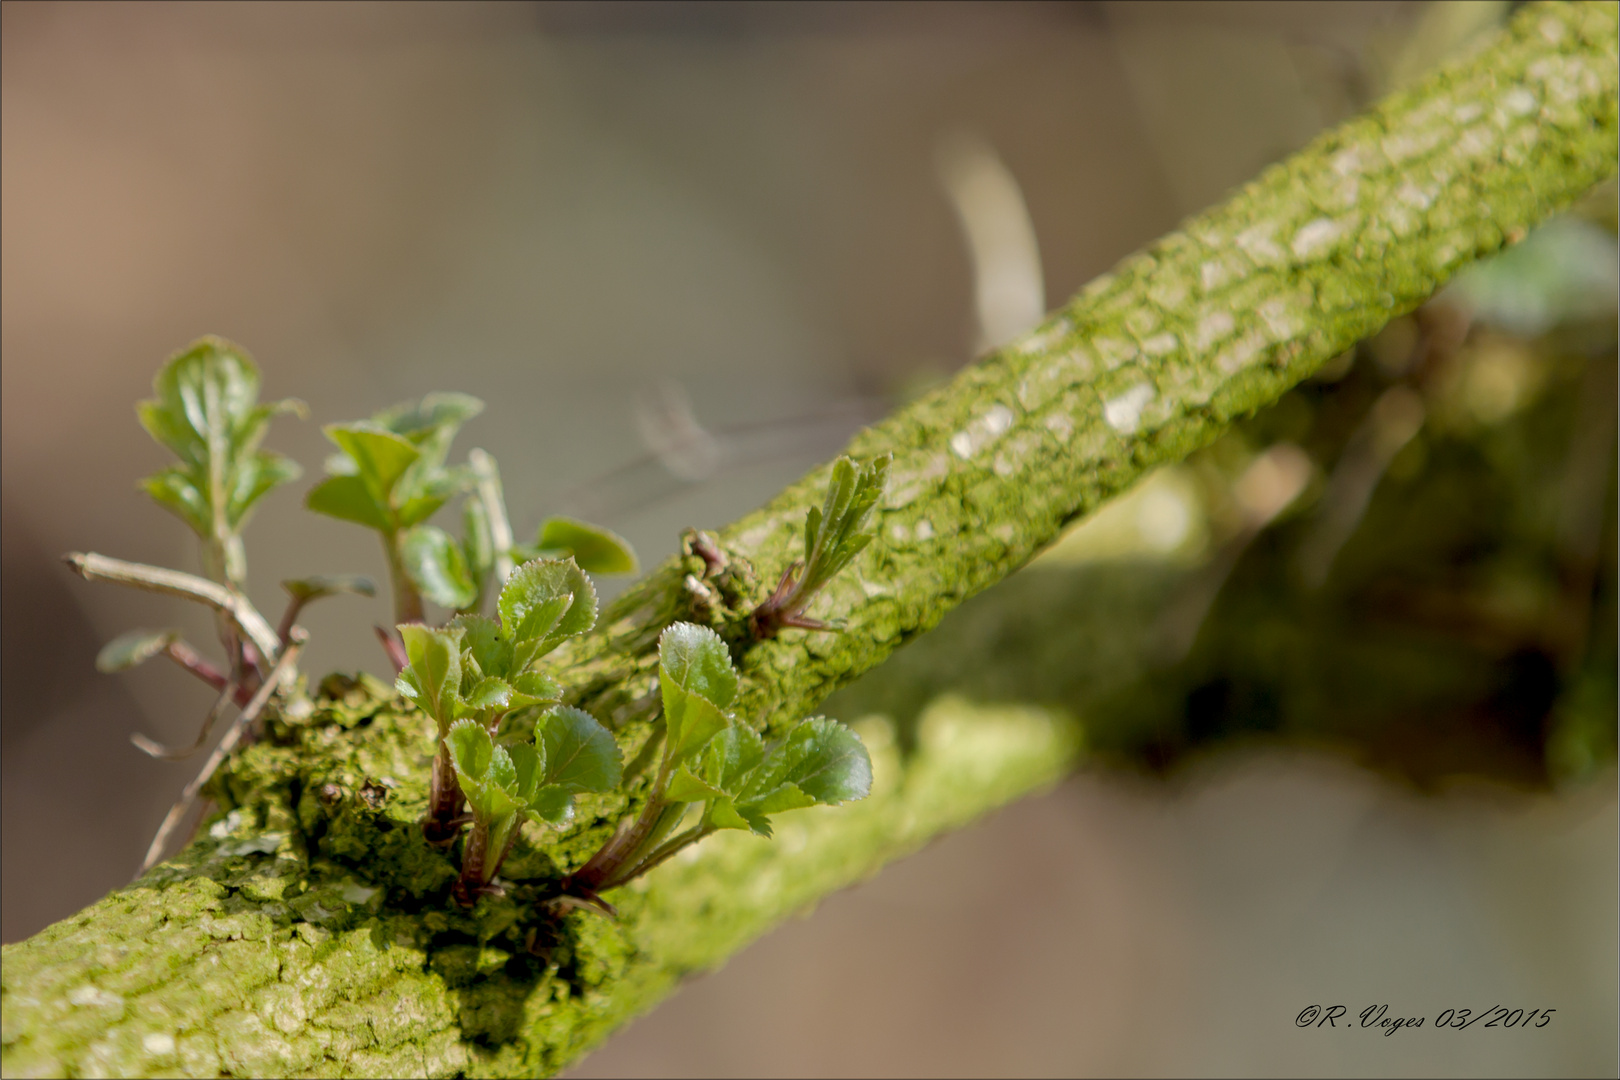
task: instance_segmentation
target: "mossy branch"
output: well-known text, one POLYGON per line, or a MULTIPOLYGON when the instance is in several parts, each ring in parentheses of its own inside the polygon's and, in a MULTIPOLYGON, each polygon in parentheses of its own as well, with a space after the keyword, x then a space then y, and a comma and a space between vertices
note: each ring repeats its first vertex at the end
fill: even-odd
MULTIPOLYGON (((533 909, 483 900, 473 917, 378 890, 390 864, 425 846, 410 828, 381 829, 386 798, 410 821, 426 799, 429 743, 421 717, 374 704, 364 727, 335 721, 350 706, 328 705, 329 726, 250 749, 229 766, 219 797, 237 808, 179 857, 76 916, 4 951, 3 1042, 6 1075, 127 1074, 523 1075, 560 1069, 670 990, 684 974, 713 966, 782 918, 947 830, 1058 778, 1078 754, 1077 736, 1056 717, 1020 708, 933 717, 907 759, 868 729, 877 774, 871 799, 787 820, 773 844, 740 835, 712 839, 617 895, 622 921, 570 913, 561 938, 532 961, 510 947, 511 932, 533 909)), ((1184 457, 1431 293, 1463 265, 1498 250, 1617 170, 1617 17, 1614 3, 1531 5, 1493 45, 1341 127, 1091 285, 1032 334, 975 364, 946 387, 858 435, 847 452, 858 459, 894 454, 877 540, 810 605, 809 616, 841 621, 841 634, 787 634, 740 649, 745 688, 736 709, 780 729, 1027 559, 1062 529, 1157 465, 1184 457)), ((805 516, 827 484, 826 466, 714 537, 728 566, 757 569, 705 584, 713 559, 671 560, 618 601, 594 635, 555 654, 569 694, 615 728, 630 755, 656 737, 648 706, 658 632, 674 618, 742 619, 793 557, 805 516)), ((554 873, 576 868, 630 807, 603 798, 530 861, 554 873)))

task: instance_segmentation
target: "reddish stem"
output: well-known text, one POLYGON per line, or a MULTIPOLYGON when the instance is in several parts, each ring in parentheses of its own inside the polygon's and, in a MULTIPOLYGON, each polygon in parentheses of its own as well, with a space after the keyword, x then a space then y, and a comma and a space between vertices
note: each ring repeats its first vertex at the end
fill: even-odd
POLYGON ((430 801, 428 811, 421 825, 425 838, 434 846, 446 846, 453 842, 460 833, 462 822, 460 818, 465 798, 457 782, 447 746, 441 740, 432 768, 430 784, 430 801))
MULTIPOLYGON (((187 643, 177 639, 169 644, 164 651, 168 657, 192 674, 207 683, 217 691, 224 691, 229 680, 226 675, 214 666, 187 643)), ((259 681, 252 673, 244 672, 249 677, 234 689, 233 700, 238 707, 244 707, 252 698, 259 685, 259 681)))
POLYGON ((394 673, 397 677, 409 663, 408 657, 403 644, 393 633, 381 626, 374 626, 375 631, 394 669, 394 673))
POLYGON ((462 859, 461 875, 452 890, 453 896, 463 907, 472 907, 476 902, 477 897, 488 889, 483 873, 487 854, 489 831, 487 823, 475 822, 468 836, 462 859))

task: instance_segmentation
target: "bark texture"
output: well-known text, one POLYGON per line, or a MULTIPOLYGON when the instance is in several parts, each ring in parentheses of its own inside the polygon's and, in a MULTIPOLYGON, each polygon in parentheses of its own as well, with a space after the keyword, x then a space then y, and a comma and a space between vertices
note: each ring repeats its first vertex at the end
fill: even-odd
MULTIPOLYGON (((906 755, 883 720, 860 721, 877 769, 873 797, 854 806, 787 815, 772 843, 739 834, 714 838, 616 895, 619 922, 579 911, 548 921, 533 904, 551 880, 580 865, 641 793, 586 800, 576 823, 558 836, 529 831, 504 872, 514 888, 464 914, 444 900, 456 868, 413 827, 426 803, 432 725, 373 682, 330 679, 313 717, 273 721, 266 737, 223 770, 214 794, 227 810, 184 854, 81 913, 3 951, 3 1042, 5 1075, 525 1075, 559 1070, 694 971, 712 967, 782 918, 998 805, 1057 780, 1079 754, 1078 732, 1058 714, 1031 708, 929 708, 906 755)), ((979 361, 944 388, 855 437, 851 455, 895 454, 878 539, 807 613, 844 624, 843 634, 788 633, 743 651, 740 715, 778 730, 1029 558, 1064 528, 1155 466, 1184 457, 1397 315, 1416 307, 1463 265, 1498 250, 1617 170, 1617 11, 1613 3, 1531 5, 1489 47, 1334 131, 1092 284, 1024 339, 979 361)), ((798 551, 805 512, 823 496, 825 466, 717 535, 734 572, 704 581, 705 561, 694 556, 661 565, 610 609, 595 634, 555 656, 568 696, 614 728, 631 762, 658 737, 652 681, 657 633, 676 617, 733 627, 798 551)))

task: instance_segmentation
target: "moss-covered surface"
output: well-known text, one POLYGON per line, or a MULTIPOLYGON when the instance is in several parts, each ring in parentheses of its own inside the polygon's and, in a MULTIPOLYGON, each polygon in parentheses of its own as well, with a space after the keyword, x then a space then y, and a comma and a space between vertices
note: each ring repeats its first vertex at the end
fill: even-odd
MULTIPOLYGON (((903 763, 881 723, 866 724, 880 779, 872 798, 853 806, 788 816, 774 842, 718 837, 613 897, 624 915, 617 923, 578 911, 552 923, 535 906, 551 879, 583 862, 640 793, 589 800, 563 836, 530 834, 504 869, 511 891, 464 914, 445 899, 452 865, 420 840, 431 729, 373 685, 338 681, 304 722, 274 724, 218 778, 223 815, 182 855, 77 916, 4 951, 1 1006, 5 1074, 514 1075, 555 1071, 668 990, 686 972, 713 965, 778 920, 945 830, 1054 779, 1074 759, 1079 737, 1061 714, 1027 706, 931 706, 903 763)), ((1500 248, 1616 170, 1616 5, 1532 5, 1494 46, 1340 128, 1090 286, 1033 333, 853 440, 852 455, 895 454, 878 539, 807 613, 843 623, 841 635, 792 633, 740 651, 742 716, 777 731, 1028 559, 1062 529, 1157 465, 1186 456, 1390 319, 1418 305, 1463 264, 1500 248)), ((822 498, 824 467, 716 536, 733 569, 716 577, 697 555, 664 564, 607 611, 597 632, 552 657, 570 698, 613 727, 633 765, 658 736, 653 685, 656 634, 676 617, 733 626, 797 551, 804 513, 822 498)))
POLYGON ((876 764, 873 796, 849 807, 784 816, 773 844, 740 833, 717 838, 618 893, 620 920, 575 910, 559 919, 532 902, 557 875, 547 850, 522 844, 507 867, 508 893, 465 913, 448 900, 453 862, 425 843, 417 824, 425 803, 430 723, 363 683, 332 679, 313 716, 296 726, 281 724, 238 759, 220 796, 243 801, 215 819, 181 857, 6 954, 6 1075, 528 1075, 554 1072, 665 994, 684 974, 713 966, 776 922, 954 826, 1059 777, 1078 752, 1077 727, 1059 715, 1020 707, 966 714, 943 702, 925 719, 918 752, 903 761, 883 720, 860 724, 876 764))

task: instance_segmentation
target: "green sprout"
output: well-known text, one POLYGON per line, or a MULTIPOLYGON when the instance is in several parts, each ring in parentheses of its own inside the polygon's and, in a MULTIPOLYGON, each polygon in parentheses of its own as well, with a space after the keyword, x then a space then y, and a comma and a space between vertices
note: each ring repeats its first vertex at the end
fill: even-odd
POLYGON ((484 403, 463 393, 436 393, 377 413, 369 420, 327 426, 325 432, 341 451, 327 460, 328 477, 307 495, 309 509, 371 528, 381 535, 389 566, 397 623, 424 621, 423 599, 465 615, 480 610, 492 578, 504 585, 516 561, 573 556, 582 568, 601 573, 634 573, 638 566, 628 543, 611 532, 568 519, 552 518, 542 526, 534 546, 514 544, 495 459, 484 450, 471 450, 466 467, 446 464, 451 443, 462 424, 482 411, 484 403), (461 540, 427 522, 448 500, 465 493, 461 540))
POLYGON ((260 376, 254 361, 240 347, 217 337, 204 337, 169 358, 154 379, 155 396, 135 407, 143 428, 180 460, 141 481, 141 488, 160 505, 176 515, 198 535, 206 578, 92 554, 70 554, 66 561, 82 576, 185 597, 213 607, 227 662, 224 670, 207 660, 174 629, 130 631, 111 641, 97 657, 97 669, 109 673, 128 669, 163 654, 214 688, 221 696, 193 747, 170 751, 138 735, 136 745, 158 757, 181 757, 198 749, 225 704, 245 705, 262 683, 286 641, 305 602, 338 592, 369 593, 372 587, 364 578, 318 578, 284 583, 292 598, 278 629, 273 629, 245 595, 246 557, 241 534, 258 502, 271 490, 300 476, 300 468, 286 457, 260 447, 271 419, 282 412, 305 413, 303 403, 290 399, 268 404, 258 403, 260 376))
POLYGON ((682 849, 722 829, 741 829, 769 838, 772 814, 815 805, 833 805, 866 797, 871 785, 871 761, 858 735, 842 724, 819 716, 798 722, 780 741, 768 746, 755 731, 726 712, 738 695, 738 677, 725 642, 709 628, 678 622, 665 629, 659 641, 659 680, 664 717, 663 754, 642 811, 632 824, 621 830, 564 884, 564 893, 611 911, 595 894, 623 884, 659 865, 682 849), (691 817, 696 819, 682 832, 676 829, 691 817))
MULTIPOLYGON (((537 666, 564 642, 594 628, 598 598, 588 573, 634 573, 638 562, 628 542, 607 530, 567 517, 547 517, 528 544, 513 540, 495 459, 475 448, 464 466, 447 462, 452 439, 484 405, 465 394, 432 394, 359 421, 324 428, 338 451, 306 501, 310 509, 372 528, 382 536, 394 589, 397 638, 379 629, 395 663, 398 692, 435 721, 435 749, 423 835, 430 844, 447 848, 466 833, 454 899, 466 906, 502 889, 497 875, 526 821, 555 828, 570 820, 577 795, 612 791, 623 783, 623 760, 613 735, 589 713, 564 705, 562 689, 537 666), (536 718, 530 742, 500 743, 501 724, 520 709, 536 718), (464 496, 461 538, 428 523, 435 512, 464 496), (425 600, 455 612, 440 628, 422 622, 425 600), (493 581, 499 583, 493 617, 479 613, 493 581)), ((238 708, 236 720, 165 820, 147 854, 151 867, 212 774, 271 702, 289 719, 309 714, 295 666, 309 635, 296 623, 307 603, 334 594, 374 595, 372 582, 356 576, 316 576, 282 582, 290 602, 274 628, 247 598, 243 529, 263 496, 301 473, 296 463, 260 446, 275 415, 305 410, 296 400, 259 404, 259 371, 244 351, 220 338, 204 338, 170 359, 155 379, 155 397, 137 406, 142 425, 179 460, 143 481, 144 490, 198 534, 207 578, 86 553, 67 556, 80 575, 196 600, 215 610, 226 663, 209 661, 172 629, 130 631, 102 648, 96 666, 112 673, 165 655, 220 692, 193 745, 175 750, 136 735, 135 744, 153 756, 178 758, 199 750, 229 706, 238 708)), ((663 752, 641 810, 577 872, 560 883, 554 901, 614 911, 597 893, 623 884, 719 829, 742 829, 769 838, 773 814, 863 798, 871 786, 871 761, 856 734, 820 716, 799 722, 771 745, 729 712, 738 698, 739 678, 724 640, 708 628, 676 622, 658 640, 663 752)), ((873 539, 867 528, 889 464, 885 456, 858 469, 846 458, 837 462, 825 506, 809 515, 803 576, 796 562, 748 620, 757 639, 786 627, 827 628, 803 614, 812 597, 873 539)))
POLYGON ((258 448, 272 418, 283 412, 306 414, 303 403, 293 399, 259 405, 259 370, 246 352, 221 338, 203 338, 167 361, 154 381, 155 398, 137 404, 139 421, 156 441, 173 452, 181 461, 143 480, 142 487, 155 501, 181 518, 201 539, 207 577, 240 590, 247 573, 241 532, 256 503, 277 486, 295 480, 302 472, 295 462, 279 454, 258 448))
POLYGON ((805 527, 805 559, 793 562, 784 570, 773 593, 749 615, 749 631, 754 640, 767 640, 785 628, 827 631, 838 627, 810 618, 804 614, 817 593, 858 555, 876 536, 869 526, 877 501, 881 497, 892 458, 888 453, 857 467, 849 457, 840 457, 833 467, 833 473, 823 507, 809 509, 805 527))
POLYGON ((622 774, 621 755, 612 735, 588 714, 575 708, 553 708, 541 718, 534 742, 497 747, 486 726, 466 718, 453 723, 445 742, 460 787, 472 812, 472 822, 463 854, 461 875, 452 892, 460 904, 471 907, 479 895, 500 892, 492 881, 517 838, 523 820, 555 826, 566 823, 572 815, 575 794, 610 791, 619 784, 622 774))
POLYGON ((324 433, 340 450, 327 460, 328 477, 308 493, 305 504, 312 510, 374 529, 382 535, 393 590, 396 622, 422 622, 424 593, 449 607, 462 608, 475 601, 469 555, 477 566, 486 558, 478 539, 489 534, 472 529, 476 539, 469 546, 458 545, 441 530, 423 524, 450 498, 471 488, 474 479, 470 469, 446 466, 449 445, 463 423, 483 410, 483 402, 467 395, 438 393, 379 412, 368 421, 327 425, 324 433))
MULTIPOLYGON (((81 576, 186 598, 212 607, 226 662, 223 668, 208 660, 174 630, 135 630, 119 636, 102 649, 95 662, 102 672, 123 671, 163 654, 219 692, 192 745, 171 749, 137 733, 131 740, 148 755, 168 759, 183 758, 201 749, 218 720, 232 704, 242 711, 220 746, 227 751, 276 694, 291 695, 294 706, 304 699, 296 690, 295 660, 306 634, 295 622, 306 602, 341 592, 370 594, 372 586, 366 579, 351 577, 313 578, 283 583, 291 599, 278 628, 273 629, 245 594, 246 559, 242 533, 256 506, 270 491, 300 476, 300 468, 288 458, 260 447, 273 417, 285 412, 305 414, 303 403, 291 399, 265 404, 259 402, 260 375, 246 351, 219 337, 204 337, 169 358, 154 379, 155 397, 137 404, 137 416, 148 433, 179 460, 141 481, 141 488, 161 506, 178 516, 198 536, 205 577, 89 553, 71 553, 65 560, 81 576)), ((155 862, 168 838, 224 752, 218 749, 165 821, 147 854, 146 867, 155 862)))
POLYGON ((538 558, 572 557, 583 569, 600 574, 633 574, 638 572, 639 565, 634 552, 627 540, 613 532, 572 518, 553 516, 545 520, 538 528, 534 545, 515 545, 512 550, 515 557, 523 561, 538 558))
POLYGON ((459 720, 473 720, 494 736, 508 713, 521 708, 558 706, 560 688, 532 666, 568 638, 587 632, 595 625, 598 600, 589 579, 572 559, 530 561, 511 574, 498 598, 499 620, 473 614, 459 615, 441 630, 413 623, 399 625, 408 662, 398 677, 397 689, 436 721, 438 745, 430 783, 429 807, 422 828, 430 842, 446 846, 460 834, 465 784, 458 787, 448 734, 459 720))

